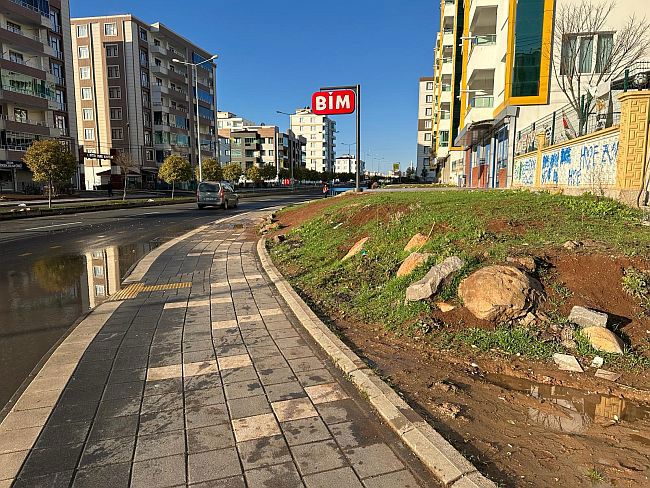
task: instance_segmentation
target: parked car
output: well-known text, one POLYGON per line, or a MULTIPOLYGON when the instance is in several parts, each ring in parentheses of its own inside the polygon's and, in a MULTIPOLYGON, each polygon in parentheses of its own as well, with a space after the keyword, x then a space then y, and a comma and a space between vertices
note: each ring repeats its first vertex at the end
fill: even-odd
POLYGON ((239 197, 235 192, 232 186, 227 182, 210 182, 206 181, 199 184, 197 190, 197 205, 199 209, 202 209, 209 206, 218 206, 227 209, 237 207, 239 202, 239 197))

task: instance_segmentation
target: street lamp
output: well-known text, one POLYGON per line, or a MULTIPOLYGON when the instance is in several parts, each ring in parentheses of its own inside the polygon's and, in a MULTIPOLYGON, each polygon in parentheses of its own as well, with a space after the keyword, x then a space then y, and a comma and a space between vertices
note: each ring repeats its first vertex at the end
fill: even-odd
MULTIPOLYGON (((203 180, 202 167, 202 158, 201 151, 200 130, 199 108, 198 85, 197 66, 199 66, 217 59, 219 55, 214 55, 209 58, 199 63, 192 63, 180 60, 176 58, 172 59, 173 63, 181 64, 192 67, 192 73, 194 78, 196 105, 196 125, 198 148, 199 182, 203 180)), ((217 141, 218 139, 218 128, 217 130, 217 141)), ((218 125, 218 119, 217 121, 217 127, 218 125)))
MULTIPOLYGON (((292 191, 294 187, 294 166, 293 157, 290 157, 290 176, 292 191)), ((292 114, 282 111, 276 110, 276 113, 289 116, 290 117, 295 114, 292 114)), ((291 126, 291 120, 290 122, 289 126, 290 124, 291 126)), ((279 176, 279 171, 278 173, 278 178, 279 176)))

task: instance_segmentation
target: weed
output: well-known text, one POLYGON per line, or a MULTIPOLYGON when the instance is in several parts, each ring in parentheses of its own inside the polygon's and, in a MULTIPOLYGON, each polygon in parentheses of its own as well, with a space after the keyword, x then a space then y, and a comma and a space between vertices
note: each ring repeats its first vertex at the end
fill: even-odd
POLYGON ((605 477, 603 473, 597 468, 595 467, 591 467, 593 468, 588 469, 586 474, 592 483, 596 483, 605 482, 605 477))
POLYGON ((640 301, 645 307, 650 309, 650 275, 632 267, 625 270, 622 282, 623 290, 627 293, 640 301))
POLYGON ((554 353, 558 352, 562 349, 558 344, 546 342, 539 340, 531 330, 527 328, 518 326, 514 327, 504 326, 498 326, 495 330, 487 330, 476 328, 472 328, 460 331, 455 336, 455 341, 465 345, 474 346, 484 352, 495 350, 513 355, 517 354, 534 359, 546 359, 551 357, 554 353))

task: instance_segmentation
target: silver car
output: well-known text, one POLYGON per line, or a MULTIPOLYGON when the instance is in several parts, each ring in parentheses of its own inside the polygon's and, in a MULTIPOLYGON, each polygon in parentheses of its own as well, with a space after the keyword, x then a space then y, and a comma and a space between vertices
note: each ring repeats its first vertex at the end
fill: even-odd
POLYGON ((210 182, 206 181, 199 184, 197 190, 197 205, 200 210, 208 206, 218 206, 225 209, 237 207, 240 199, 229 182, 210 182))

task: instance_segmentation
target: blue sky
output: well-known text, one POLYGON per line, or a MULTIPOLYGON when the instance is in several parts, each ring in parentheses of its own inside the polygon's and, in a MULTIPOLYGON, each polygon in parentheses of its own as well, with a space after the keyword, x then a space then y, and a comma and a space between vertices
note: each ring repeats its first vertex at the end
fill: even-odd
MULTIPOLYGON (((378 164, 386 170, 392 162, 400 161, 404 169, 416 156, 418 77, 431 75, 435 35, 439 26, 437 2, 430 0, 332 0, 325 2, 310 0, 250 0, 245 2, 217 0, 103 0, 71 0, 72 17, 124 13, 131 13, 149 23, 160 21, 207 50, 219 54, 218 75, 219 110, 228 110, 256 121, 288 128, 288 117, 276 114, 276 110, 290 112, 311 103, 311 93, 322 86, 360 83, 362 87, 362 156, 373 169, 378 164)), ((355 143, 354 116, 338 116, 337 154, 348 152, 342 143, 355 143)))

